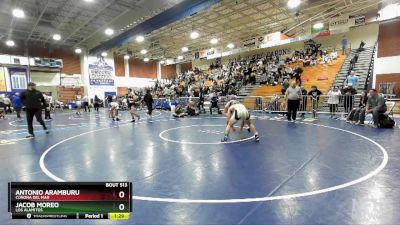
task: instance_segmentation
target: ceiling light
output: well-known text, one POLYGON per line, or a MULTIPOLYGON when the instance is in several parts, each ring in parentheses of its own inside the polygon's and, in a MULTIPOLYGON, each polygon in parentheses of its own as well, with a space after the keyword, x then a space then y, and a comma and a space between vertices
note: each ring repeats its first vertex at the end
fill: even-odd
POLYGON ((323 23, 317 23, 313 25, 313 28, 316 29, 321 29, 325 26, 324 25, 323 23))
POLYGON ((140 35, 136 37, 136 41, 140 43, 144 41, 144 37, 140 35))
POLYGON ((108 56, 107 52, 103 52, 102 51, 101 56, 106 57, 108 56))
POLYGON ((114 30, 110 28, 108 28, 105 30, 105 34, 109 36, 113 35, 114 34, 114 30))
POLYGON ((161 59, 160 64, 165 64, 165 62, 166 61, 162 60, 161 59))
POLYGON ((25 16, 25 14, 23 10, 17 8, 13 10, 12 13, 14 17, 20 18, 24 18, 25 16))
POLYGON ((6 45, 11 47, 15 46, 15 45, 14 41, 10 40, 8 40, 7 42, 6 40, 6 45))
POLYGON ((57 41, 61 40, 61 35, 59 34, 54 34, 53 37, 53 39, 57 41))
POLYGON ((199 33, 197 31, 193 31, 192 33, 191 31, 190 37, 193 39, 195 39, 199 37, 199 33))
POLYGON ((124 58, 125 59, 127 60, 131 58, 130 57, 129 55, 125 55, 124 58))
POLYGON ((236 46, 232 43, 230 43, 226 46, 230 49, 232 49, 236 46))
POLYGON ((188 47, 183 47, 182 50, 182 52, 187 52, 189 50, 188 47))
POLYGON ((149 60, 149 58, 144 58, 144 62, 148 62, 149 60))
POLYGON ((93 0, 83 0, 86 2, 93 2, 93 0))
POLYGON ((181 56, 178 56, 177 59, 179 60, 181 60, 185 57, 181 56))
POLYGON ((142 54, 147 54, 148 51, 144 49, 139 52, 142 54))
POLYGON ((289 0, 287 4, 288 6, 288 8, 292 9, 298 7, 300 5, 301 1, 299 0, 289 0))
POLYGON ((210 41, 210 43, 214 45, 218 43, 218 39, 216 38, 212 38, 210 41))
POLYGON ((82 49, 78 48, 76 48, 75 51, 75 53, 80 54, 82 53, 82 49))

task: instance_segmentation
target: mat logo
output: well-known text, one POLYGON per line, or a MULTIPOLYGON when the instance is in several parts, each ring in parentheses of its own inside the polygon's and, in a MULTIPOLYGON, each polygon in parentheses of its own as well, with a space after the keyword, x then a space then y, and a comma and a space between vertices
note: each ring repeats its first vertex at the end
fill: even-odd
POLYGON ((213 134, 223 134, 224 132, 223 131, 213 130, 200 130, 198 131, 202 133, 213 134))

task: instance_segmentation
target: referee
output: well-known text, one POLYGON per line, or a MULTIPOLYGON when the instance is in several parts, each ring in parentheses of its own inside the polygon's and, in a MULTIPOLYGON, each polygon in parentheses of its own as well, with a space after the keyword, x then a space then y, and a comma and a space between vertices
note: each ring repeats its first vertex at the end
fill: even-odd
POLYGON ((26 108, 26 114, 28 126, 28 130, 29 134, 26 138, 31 138, 35 136, 34 134, 33 127, 33 118, 36 117, 36 119, 43 127, 47 135, 49 132, 42 118, 42 109, 46 106, 46 102, 41 92, 37 90, 36 89, 36 84, 31 82, 28 85, 28 86, 27 90, 22 93, 20 98, 21 98, 22 103, 26 108))
POLYGON ((292 85, 286 90, 287 106, 288 113, 287 115, 288 121, 292 121, 291 120, 295 121, 296 119, 297 111, 299 107, 300 103, 300 101, 302 98, 301 88, 297 86, 296 81, 294 81, 290 84, 292 85))

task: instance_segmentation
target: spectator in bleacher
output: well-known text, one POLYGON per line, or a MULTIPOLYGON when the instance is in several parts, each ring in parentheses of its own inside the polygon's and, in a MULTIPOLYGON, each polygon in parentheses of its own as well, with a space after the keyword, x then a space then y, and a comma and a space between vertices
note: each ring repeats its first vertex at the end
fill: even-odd
POLYGON ((348 40, 346 36, 344 35, 341 42, 342 48, 342 55, 345 55, 346 53, 348 42, 348 40))
POLYGON ((360 114, 361 110, 365 108, 367 103, 368 97, 368 92, 364 90, 360 100, 359 107, 357 108, 352 109, 347 118, 347 120, 346 122, 352 123, 354 124, 359 122, 360 120, 360 114))
POLYGON ((372 113, 373 119, 373 127, 377 129, 379 122, 379 115, 385 113, 387 110, 387 106, 386 106, 384 97, 381 95, 379 95, 376 89, 371 89, 369 93, 369 98, 368 96, 367 104, 365 108, 361 109, 360 114, 360 119, 359 123, 360 125, 364 124, 366 114, 371 113, 372 113))
POLYGON ((358 50, 357 48, 357 52, 360 52, 364 50, 365 43, 363 40, 360 44, 358 50))
POLYGON ((336 86, 334 86, 328 93, 328 103, 330 111, 331 117, 332 118, 333 118, 337 110, 338 105, 339 103, 339 99, 341 95, 341 93, 338 87, 336 86))
POLYGON ((288 80, 289 79, 285 79, 282 84, 283 87, 281 91, 282 91, 282 95, 285 95, 287 89, 289 88, 290 84, 288 80))
POLYGON ((359 79, 358 76, 356 76, 354 71, 351 71, 349 76, 347 78, 347 84, 350 84, 351 83, 354 88, 357 88, 359 83, 359 79))
POLYGON ((298 85, 301 86, 302 86, 301 76, 303 72, 303 70, 300 66, 296 66, 295 70, 292 72, 294 72, 294 76, 298 85))
POLYGON ((291 85, 286 91, 287 107, 288 113, 287 115, 288 121, 296 121, 297 111, 299 107, 301 98, 302 98, 301 90, 300 86, 299 88, 294 80, 291 84, 291 85))
POLYGON ((342 95, 344 95, 343 99, 344 101, 344 105, 345 113, 349 113, 353 108, 354 99, 354 95, 358 94, 357 93, 357 92, 353 87, 352 83, 349 83, 346 88, 345 87, 342 91, 342 95))

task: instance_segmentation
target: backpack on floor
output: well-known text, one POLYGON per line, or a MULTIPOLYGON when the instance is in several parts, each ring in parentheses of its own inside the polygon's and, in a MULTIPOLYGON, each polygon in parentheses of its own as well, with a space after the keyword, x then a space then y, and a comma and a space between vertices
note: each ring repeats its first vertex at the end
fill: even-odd
POLYGON ((382 128, 393 128, 395 125, 395 121, 391 118, 385 114, 380 114, 379 117, 379 127, 382 128))

